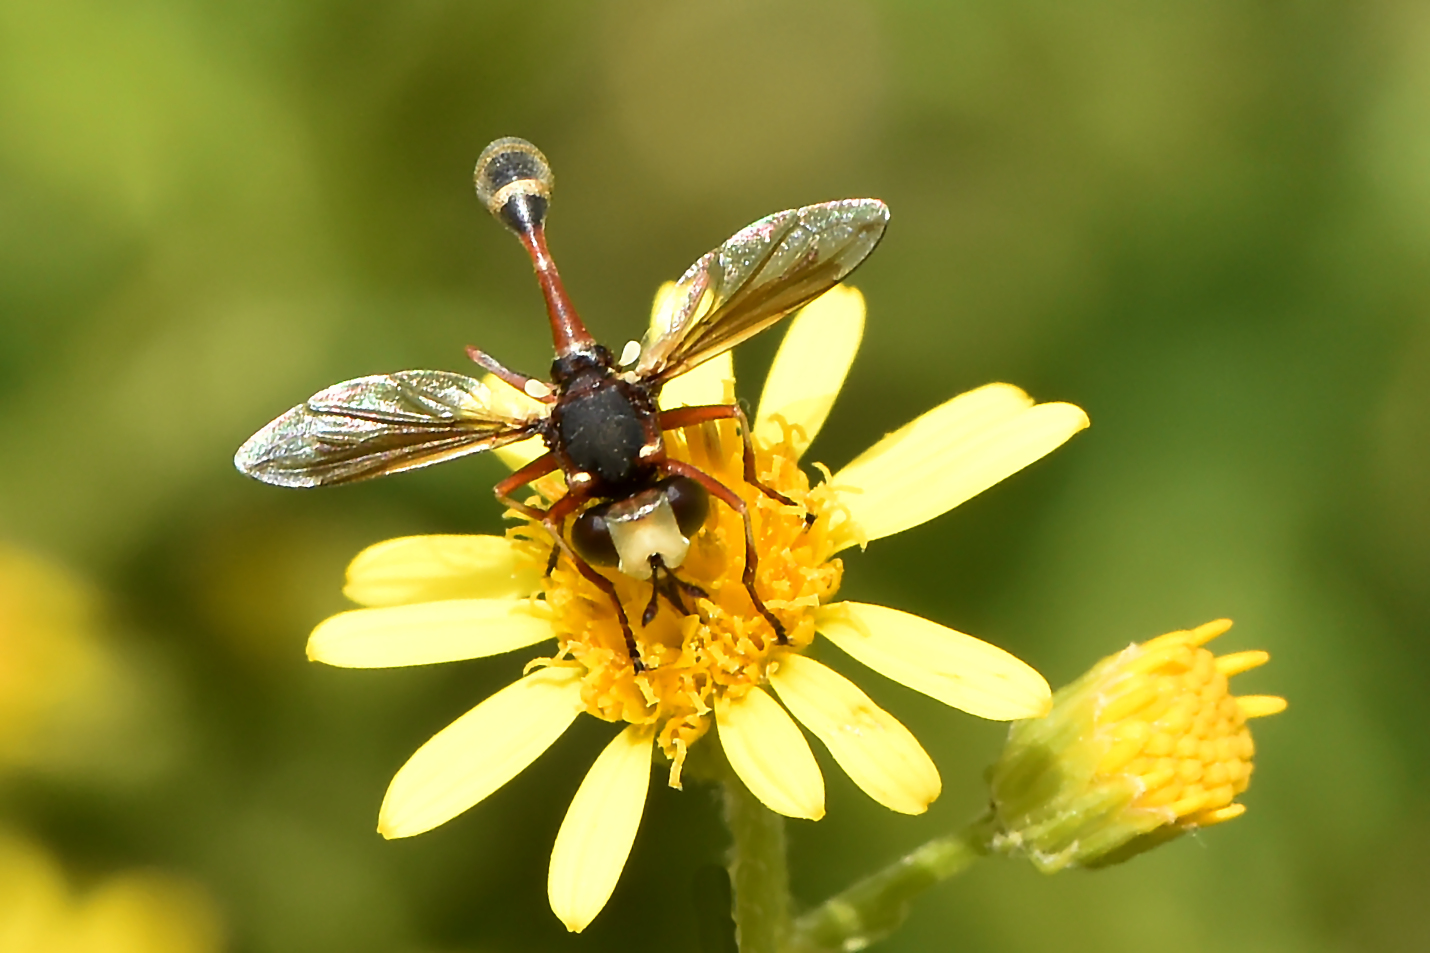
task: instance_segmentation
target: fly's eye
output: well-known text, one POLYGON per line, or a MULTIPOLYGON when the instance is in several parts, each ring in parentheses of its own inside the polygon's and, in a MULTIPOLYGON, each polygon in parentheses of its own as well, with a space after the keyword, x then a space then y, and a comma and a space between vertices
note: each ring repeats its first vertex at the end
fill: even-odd
POLYGON ((698 481, 686 476, 675 476, 663 481, 657 486, 670 504, 681 532, 686 537, 691 539, 704 523, 709 509, 709 499, 707 491, 698 481))
POLYGON ((570 541, 577 552, 590 564, 603 566, 615 566, 620 560, 605 516, 610 504, 603 504, 588 509, 577 518, 570 531, 570 541))
POLYGON ((509 137, 494 141, 483 150, 475 168, 474 177, 478 197, 493 215, 518 234, 524 233, 541 224, 546 214, 554 184, 554 178, 546 158, 532 143, 519 138, 509 137))

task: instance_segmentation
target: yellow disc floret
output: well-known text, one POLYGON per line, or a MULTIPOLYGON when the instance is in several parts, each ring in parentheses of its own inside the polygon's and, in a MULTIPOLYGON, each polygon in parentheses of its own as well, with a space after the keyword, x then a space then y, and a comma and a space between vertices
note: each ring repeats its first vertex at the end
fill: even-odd
POLYGON ((991 781, 999 832, 993 843, 1002 851, 1025 853, 1040 869, 1051 872, 1070 865, 1095 866, 1117 862, 1189 830, 1231 819, 1245 811, 1234 799, 1248 787, 1255 751, 1247 719, 1283 710, 1285 700, 1271 696, 1232 696, 1227 678, 1268 661, 1265 651, 1244 652, 1217 658, 1203 645, 1231 627, 1224 619, 1192 629, 1169 633, 1103 660, 1082 678, 1056 693, 1047 719, 1017 723, 991 781))
MULTIPOLYGON (((657 742, 672 762, 671 783, 678 786, 686 750, 709 729, 717 698, 736 698, 765 681, 767 666, 781 654, 805 649, 814 638, 814 610, 836 594, 843 569, 829 531, 844 517, 834 493, 826 486, 812 488, 785 444, 756 448, 756 473, 762 483, 793 501, 793 507, 776 501, 743 479, 742 442, 733 422, 720 422, 666 434, 670 457, 695 465, 737 493, 749 508, 758 556, 755 585, 765 604, 785 626, 788 643, 780 644, 771 625, 755 608, 743 584, 745 536, 742 518, 730 507, 712 498, 709 514, 674 575, 706 595, 688 600, 683 613, 662 597, 649 624, 639 625, 641 609, 652 597, 652 582, 607 571, 630 618, 645 671, 634 672, 612 601, 563 557, 547 580, 542 596, 552 611, 559 652, 553 664, 574 663, 584 671, 582 698, 588 712, 604 720, 657 726, 657 742)), ((545 562, 553 544, 538 524, 528 524, 514 531, 535 560, 545 562)), ((560 495, 562 486, 556 481, 536 485, 547 499, 560 495)))

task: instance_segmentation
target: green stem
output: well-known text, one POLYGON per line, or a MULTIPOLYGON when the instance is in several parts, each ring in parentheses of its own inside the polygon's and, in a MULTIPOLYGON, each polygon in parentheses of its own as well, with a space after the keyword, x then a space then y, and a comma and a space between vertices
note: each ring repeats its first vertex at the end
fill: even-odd
POLYGON ((785 833, 782 818, 761 804, 732 773, 724 779, 724 817, 733 839, 728 865, 733 895, 733 915, 739 953, 779 953, 790 928, 790 898, 785 833))
POLYGON ((905 920, 912 899, 933 885, 960 873, 988 852, 989 820, 984 817, 959 832, 929 841, 894 863, 848 888, 799 918, 795 923, 787 950, 791 953, 825 953, 829 951, 855 952, 888 935, 905 920))

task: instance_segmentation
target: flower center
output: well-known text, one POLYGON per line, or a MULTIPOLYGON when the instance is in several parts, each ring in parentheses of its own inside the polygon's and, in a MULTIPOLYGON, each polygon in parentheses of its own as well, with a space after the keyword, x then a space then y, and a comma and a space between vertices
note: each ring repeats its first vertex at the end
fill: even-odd
POLYGON ((1169 822, 1199 823, 1202 814, 1224 808, 1249 785, 1254 747, 1246 719, 1210 651, 1178 632, 1143 644, 1137 656, 1123 666, 1123 677, 1108 689, 1097 717, 1099 734, 1106 733, 1111 744, 1097 766, 1098 775, 1135 778, 1139 792, 1130 807, 1163 814, 1169 822))
MULTIPOLYGON (((732 422, 724 421, 666 434, 669 457, 693 464, 741 496, 749 509, 757 556, 754 588, 785 628, 789 644, 780 645, 771 626, 755 608, 744 585, 745 535, 741 516, 718 499, 711 499, 710 511, 673 577, 704 594, 703 598, 676 582, 683 613, 669 596, 652 592, 660 580, 642 580, 607 570, 631 623, 645 671, 634 672, 612 601, 563 557, 546 581, 543 596, 551 610, 558 641, 558 660, 570 659, 584 668, 582 697, 588 712, 604 720, 658 725, 658 745, 672 761, 671 784, 676 787, 687 748, 708 730, 717 697, 741 695, 765 680, 766 667, 781 653, 801 650, 813 640, 813 611, 837 592, 843 570, 829 529, 846 518, 834 492, 824 485, 812 489, 785 442, 772 447, 756 446, 756 474, 765 485, 794 501, 796 506, 780 504, 743 479, 742 443, 732 422), (647 625, 641 619, 654 594, 656 612, 647 625)), ((550 553, 551 540, 539 524, 529 522, 512 533, 543 564, 550 553)), ((536 487, 548 500, 562 493, 559 479, 536 487)))

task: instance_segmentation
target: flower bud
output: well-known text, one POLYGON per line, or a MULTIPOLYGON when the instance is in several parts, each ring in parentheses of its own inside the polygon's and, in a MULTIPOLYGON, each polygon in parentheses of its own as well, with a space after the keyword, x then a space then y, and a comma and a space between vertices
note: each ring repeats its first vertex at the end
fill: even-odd
POLYGON ((1047 717, 1015 723, 1002 756, 989 775, 996 828, 991 847, 1004 853, 1025 855, 1047 874, 1072 866, 1095 867, 1117 863, 1190 830, 1229 820, 1245 811, 1234 799, 1248 787, 1254 750, 1248 719, 1284 711, 1286 700, 1275 696, 1232 696, 1227 678, 1265 663, 1270 657, 1260 650, 1215 657, 1202 645, 1231 628, 1230 620, 1218 620, 1190 630, 1171 632, 1104 659, 1078 680, 1057 692, 1047 717))

